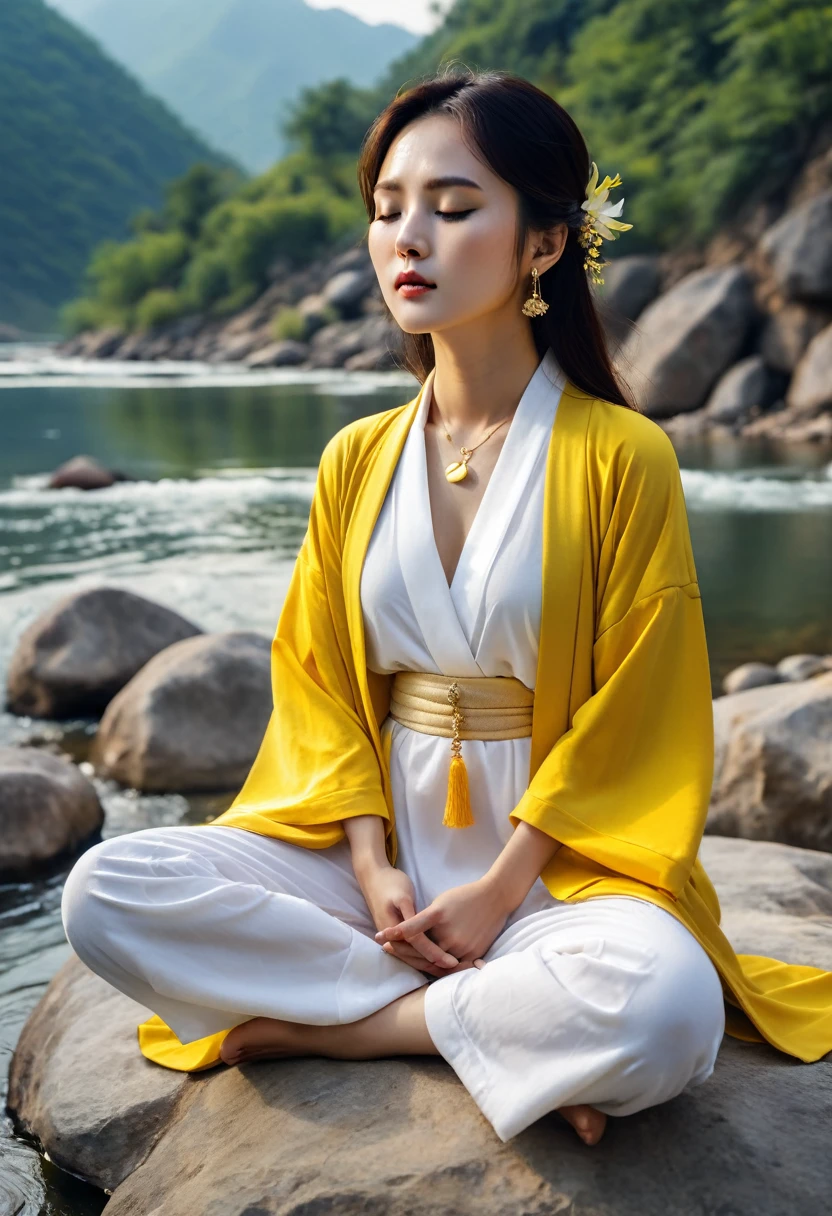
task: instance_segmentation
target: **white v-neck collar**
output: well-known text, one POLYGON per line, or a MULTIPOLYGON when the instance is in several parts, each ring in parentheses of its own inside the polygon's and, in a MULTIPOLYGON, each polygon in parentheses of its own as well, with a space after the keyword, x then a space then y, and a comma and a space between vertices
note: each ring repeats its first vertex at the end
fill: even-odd
POLYGON ((444 572, 436 543, 430 504, 424 431, 432 396, 433 370, 424 383, 422 397, 402 454, 402 482, 397 478, 396 508, 399 561, 413 609, 426 643, 441 673, 451 675, 481 675, 469 639, 485 582, 513 516, 520 503, 542 449, 546 451, 565 379, 561 368, 550 349, 542 359, 523 392, 459 558, 450 587, 444 572), (403 485, 407 487, 407 502, 402 494, 403 485))

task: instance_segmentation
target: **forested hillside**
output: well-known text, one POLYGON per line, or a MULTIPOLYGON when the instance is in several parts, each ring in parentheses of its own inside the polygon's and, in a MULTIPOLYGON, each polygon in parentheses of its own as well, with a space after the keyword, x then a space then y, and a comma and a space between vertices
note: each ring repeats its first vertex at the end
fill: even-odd
POLYGON ((123 239, 129 234, 128 219, 138 208, 160 204, 164 185, 198 160, 219 159, 158 101, 150 97, 125 71, 105 57, 96 44, 40 0, 2 0, 0 7, 0 318, 28 329, 55 328, 55 308, 79 290, 82 274, 94 247, 105 237, 123 239))
MULTIPOLYGON (((832 6, 823 0, 703 0, 694 5, 677 0, 458 0, 440 28, 392 66, 378 87, 362 90, 342 81, 303 92, 287 128, 297 151, 204 218, 179 269, 145 290, 163 292, 150 300, 127 289, 120 261, 128 252, 105 251, 94 264, 90 296, 71 312, 72 327, 112 323, 132 327, 189 313, 225 314, 248 303, 265 285, 271 258, 301 259, 319 254, 322 241, 363 227, 353 164, 362 137, 373 117, 398 89, 454 59, 476 68, 496 67, 521 73, 551 93, 569 109, 581 127, 601 172, 621 172, 632 231, 627 234, 626 253, 700 246, 725 224, 741 221, 758 201, 782 197, 824 129, 832 129, 832 6)), ((133 245, 131 258, 151 258, 146 236, 133 245)))
POLYGON ((252 171, 262 171, 286 151, 278 121, 282 110, 303 89, 339 76, 360 87, 375 82, 392 60, 414 44, 416 36, 393 24, 370 25, 339 9, 312 10, 301 0, 142 0, 141 4, 120 0, 50 0, 95 37, 104 48, 195 129, 252 171))

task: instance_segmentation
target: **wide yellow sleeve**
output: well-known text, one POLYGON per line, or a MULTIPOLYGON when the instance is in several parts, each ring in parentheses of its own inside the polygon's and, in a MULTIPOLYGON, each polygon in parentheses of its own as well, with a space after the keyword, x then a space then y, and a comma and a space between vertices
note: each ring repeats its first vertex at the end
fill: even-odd
POLYGON ((332 482, 332 466, 337 457, 330 448, 322 461, 308 526, 277 626, 271 653, 273 709, 262 743, 245 783, 229 809, 213 823, 244 828, 315 848, 327 848, 344 837, 343 819, 368 813, 390 818, 378 756, 362 716, 347 624, 340 561, 342 523, 332 482))
MULTIPOLYGON (((606 503, 596 542, 593 584, 597 593, 589 695, 572 714, 569 728, 556 742, 531 779, 529 787, 512 814, 512 822, 528 821, 582 856, 614 872, 678 895, 689 877, 703 833, 713 775, 713 725, 710 674, 703 618, 677 461, 669 441, 650 432, 640 451, 620 450, 604 469, 595 500, 606 503)), ((545 684, 534 695, 546 696, 545 684)))

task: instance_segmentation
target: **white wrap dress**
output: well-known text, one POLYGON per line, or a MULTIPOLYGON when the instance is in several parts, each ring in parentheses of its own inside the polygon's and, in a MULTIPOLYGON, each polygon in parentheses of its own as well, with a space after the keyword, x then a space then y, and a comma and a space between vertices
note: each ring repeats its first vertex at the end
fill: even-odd
MULTIPOLYGON (((725 1025, 721 982, 707 954, 681 923, 656 905, 631 897, 600 897, 570 904, 555 900, 539 878, 485 956, 485 966, 432 980, 384 951, 374 940, 375 926, 354 875, 347 840, 325 850, 311 850, 231 826, 153 828, 99 843, 79 858, 66 883, 62 907, 67 937, 80 957, 106 980, 164 1019, 182 1042, 191 1042, 258 1015, 323 1026, 352 1022, 423 986, 428 1034, 504 1141, 553 1108, 585 1102, 619 1116, 668 1099, 711 1075, 725 1025)), ((511 424, 449 588, 434 540, 428 488, 424 427, 430 405, 430 376, 367 551, 360 585, 369 667, 378 672, 409 670, 456 676, 513 676, 534 689, 541 607, 543 497, 546 453, 564 379, 550 351, 530 379, 511 424)), ((529 782, 530 739, 463 741, 475 824, 460 830, 442 826, 450 756, 449 739, 422 733, 388 719, 392 787, 399 847, 397 865, 413 879, 418 909, 446 890, 483 876, 512 834, 509 816, 529 782)))

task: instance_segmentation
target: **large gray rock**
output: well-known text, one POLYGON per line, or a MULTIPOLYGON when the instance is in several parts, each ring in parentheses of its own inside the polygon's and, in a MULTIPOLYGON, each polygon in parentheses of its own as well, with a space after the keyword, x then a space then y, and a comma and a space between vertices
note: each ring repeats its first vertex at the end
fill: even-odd
POLYGON ((738 356, 748 331, 754 310, 750 277, 744 269, 732 267, 700 269, 686 276, 670 290, 653 301, 640 316, 636 327, 623 344, 616 360, 621 373, 631 386, 641 408, 651 417, 662 418, 698 409, 703 405, 713 385, 738 356))
POLYGON ((19 877, 75 848, 100 828, 105 818, 95 789, 70 760, 34 748, 18 747, 0 747, 0 878, 19 877))
MULTIPOLYGON (((71 962, 57 976, 27 1024, 11 1066, 10 1109, 57 1163, 114 1191, 107 1216, 323 1216, 549 1216, 566 1212, 608 1216, 785 1215, 826 1216, 830 1181, 826 1139, 832 1088, 832 1063, 806 1066, 767 1047, 725 1040, 712 1078, 671 1102, 612 1122, 603 1141, 590 1151, 554 1113, 503 1145, 445 1063, 414 1058, 351 1063, 312 1059, 264 1062, 183 1077, 143 1061, 135 1044, 135 1025, 146 1013, 71 962)), ((832 967, 832 857, 776 845, 707 838, 701 854, 722 899, 725 926, 740 949, 801 962, 832 967)))
POLYGON ((264 735, 272 707, 270 672, 271 642, 258 634, 241 631, 187 638, 155 656, 113 700, 102 718, 90 755, 98 773, 143 791, 229 790, 243 784, 264 735))
POLYGON ((724 693, 730 694, 778 683, 784 678, 775 666, 760 662, 749 662, 730 671, 724 678, 722 684, 724 693))
POLYGON ((772 841, 832 851, 832 673, 801 681, 785 682, 735 693, 714 700, 716 762, 707 830, 717 835, 772 841))
POLYGON ((736 951, 781 959, 793 963, 832 969, 832 857, 827 853, 782 844, 743 840, 709 835, 703 839, 700 854, 709 876, 717 889, 722 911, 722 927, 736 951))
POLYGON ((812 339, 832 321, 829 311, 811 307, 791 301, 768 318, 763 328, 760 340, 760 351, 767 365, 773 369, 785 373, 792 373, 812 339))
POLYGON ((20 1128, 37 1139, 57 1165, 79 1175, 100 1188, 112 1190, 143 1161, 166 1128, 190 1080, 189 1076, 149 1064, 137 1049, 136 1026, 150 1014, 86 968, 75 956, 61 968, 25 1025, 14 1054, 9 1079, 8 1104, 20 1128))
POLYGON ((308 344, 290 339, 285 339, 260 348, 246 358, 247 365, 253 369, 286 366, 296 366, 303 363, 307 359, 309 352, 308 344))
POLYGON ((782 679, 792 681, 805 680, 832 670, 832 657, 812 654, 796 654, 785 657, 777 663, 777 670, 782 679))
POLYGON ((105 468, 92 458, 85 455, 79 455, 63 463, 51 474, 46 488, 53 489, 74 488, 88 490, 107 488, 119 481, 128 480, 123 473, 105 468))
POLYGON ((786 212, 765 234, 760 241, 760 251, 769 264, 777 287, 786 298, 811 303, 832 303, 832 191, 827 191, 786 212))
POLYGON ((603 270, 604 283, 599 295, 603 306, 614 317, 633 322, 659 293, 661 282, 659 258, 649 255, 633 255, 613 259, 603 270))
POLYGON ((341 316, 345 318, 356 316, 360 313, 361 303, 377 281, 374 271, 371 265, 360 268, 342 270, 327 282, 322 293, 325 302, 338 310, 341 316))
POLYGON ((778 396, 786 387, 786 378, 771 370, 760 355, 751 355, 733 365, 718 381, 705 406, 708 417, 714 421, 727 424, 733 424, 750 415, 751 411, 768 409, 776 400, 778 396))
POLYGON ((7 678, 7 708, 15 714, 55 718, 98 713, 150 658, 169 645, 201 632, 198 627, 173 611, 126 590, 108 587, 98 587, 69 594, 36 620, 22 633, 12 657, 7 678))
POLYGON ((388 321, 384 317, 372 316, 355 321, 341 321, 328 325, 316 332, 312 339, 310 351, 310 364, 315 367, 339 367, 344 365, 348 359, 368 349, 386 345, 394 336, 388 321))
POLYGON ((786 399, 788 408, 802 416, 813 415, 832 408, 832 325, 828 325, 811 341, 796 368, 786 399))

